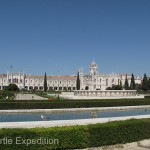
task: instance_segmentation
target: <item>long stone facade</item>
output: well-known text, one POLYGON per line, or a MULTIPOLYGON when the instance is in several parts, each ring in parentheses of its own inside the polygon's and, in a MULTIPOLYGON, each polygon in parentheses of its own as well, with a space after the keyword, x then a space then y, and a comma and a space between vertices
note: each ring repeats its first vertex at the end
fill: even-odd
MULTIPOLYGON (((36 90, 43 90, 44 82, 44 76, 27 75, 23 73, 6 73, 8 74, 4 74, 0 75, 0 90, 4 89, 7 86, 12 83, 16 84, 20 89, 24 89, 31 90, 35 89, 36 90)), ((58 91, 56 90, 65 91, 71 91, 76 89, 76 76, 47 76, 47 80, 48 90, 53 90, 58 91)))
MULTIPOLYGON (((109 74, 99 74, 98 67, 98 66, 95 61, 93 61, 90 66, 89 74, 85 76, 82 69, 79 70, 80 84, 80 90, 104 90, 108 87, 112 87, 112 85, 116 85, 120 84, 121 81, 123 86, 124 85, 126 74, 113 74, 115 73, 109 74)), ((0 74, 0 90, 4 89, 7 86, 11 83, 12 83, 16 84, 20 89, 34 90, 32 89, 39 90, 43 90, 44 80, 44 75, 42 76, 31 75, 23 73, 17 73, 9 72, 6 74, 0 74)), ((48 90, 53 90, 68 91, 72 91, 76 90, 76 81, 77 77, 76 75, 74 76, 47 76, 47 80, 48 90)), ((142 78, 138 77, 135 77, 135 82, 139 84, 141 84, 142 78)), ((131 79, 131 74, 130 76, 128 73, 127 78, 130 85, 131 79)))

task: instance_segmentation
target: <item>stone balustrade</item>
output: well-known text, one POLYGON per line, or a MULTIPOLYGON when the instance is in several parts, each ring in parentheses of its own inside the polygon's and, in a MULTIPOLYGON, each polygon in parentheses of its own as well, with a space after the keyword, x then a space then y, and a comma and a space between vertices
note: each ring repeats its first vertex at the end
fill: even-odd
POLYGON ((76 90, 75 92, 74 90, 74 95, 77 96, 90 96, 105 97, 115 97, 126 96, 124 97, 129 96, 135 96, 137 95, 137 91, 135 90, 76 90))

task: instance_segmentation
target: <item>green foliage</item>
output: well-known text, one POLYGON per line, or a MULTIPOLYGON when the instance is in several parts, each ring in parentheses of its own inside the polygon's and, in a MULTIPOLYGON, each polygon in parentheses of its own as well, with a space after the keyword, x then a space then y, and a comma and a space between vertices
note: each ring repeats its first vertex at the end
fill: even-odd
POLYGON ((15 84, 10 84, 4 89, 7 91, 19 91, 19 89, 17 85, 15 84))
POLYGON ((149 98, 150 100, 150 96, 145 96, 145 98, 149 98))
POLYGON ((120 79, 120 83, 121 89, 123 88, 122 85, 122 81, 120 79))
POLYGON ((57 100, 60 100, 59 94, 57 97, 57 100))
POLYGON ((118 85, 113 85, 112 88, 112 90, 122 90, 122 86, 118 85))
POLYGON ((77 74, 76 87, 77 90, 80 90, 80 83, 79 72, 77 74))
POLYGON ((135 88, 135 81, 133 73, 132 72, 131 81, 130 88, 134 90, 135 88))
POLYGON ((8 137, 8 138, 13 140, 14 141, 13 144, 1 144, 1 149, 6 149, 13 150, 11 149, 18 150, 43 150, 62 149, 70 149, 85 148, 87 145, 88 137, 86 128, 82 126, 73 126, 71 127, 62 127, 44 128, 25 129, 0 129, 0 139, 3 139, 3 137, 8 137), (20 145, 15 143, 16 139, 16 137, 20 137, 23 139, 38 139, 41 137, 48 139, 58 139, 58 143, 57 141, 56 144, 32 144, 28 146, 27 146, 24 144, 20 145))
POLYGON ((122 99, 104 100, 100 99, 102 100, 52 100, 54 101, 48 100, 44 100, 30 101, 26 101, 20 100, 22 101, 17 100, 9 101, 0 101, 0 110, 15 109, 47 109, 64 108, 82 108, 99 107, 105 107, 122 106, 131 106, 146 105, 150 105, 150 99, 148 98, 146 99, 122 99))
POLYGON ((121 121, 117 121, 106 123, 81 126, 60 127, 44 128, 21 129, 0 129, 0 139, 3 139, 5 137, 14 141, 13 144, 1 144, 1 149, 13 150, 21 150, 19 149, 26 150, 35 150, 68 149, 78 149, 94 147, 99 147, 108 145, 121 144, 138 141, 141 140, 150 138, 150 119, 142 119, 138 120, 132 119, 131 120, 121 121), (20 137, 23 139, 38 139, 41 137, 49 139, 58 139, 58 143, 57 141, 56 144, 32 144, 28 146, 24 144, 20 145, 15 143, 16 139, 16 137, 20 137))
POLYGON ((110 122, 111 123, 101 124, 89 125, 89 136, 90 134, 89 140, 90 138, 88 147, 96 147, 110 145, 119 144, 117 143, 122 144, 130 142, 132 142, 148 138, 150 137, 150 131, 146 131, 150 129, 150 123, 149 121, 139 120, 128 120, 128 121, 110 122))
POLYGON ((128 90, 129 89, 129 85, 127 77, 127 76, 126 74, 125 85, 124 86, 125 90, 128 90))
POLYGON ((47 86, 47 77, 45 72, 44 81, 44 91, 47 91, 48 87, 47 86))
POLYGON ((145 73, 143 78, 142 85, 142 89, 143 91, 147 91, 149 87, 148 86, 148 82, 147 75, 145 73))
POLYGON ((112 87, 109 87, 105 90, 122 90, 122 86, 118 85, 112 85, 112 87))
POLYGON ((142 88, 141 84, 137 84, 136 82, 135 87, 135 89, 138 91, 140 91, 142 88))
POLYGON ((106 90, 112 90, 112 87, 107 87, 106 90))
POLYGON ((7 100, 5 99, 9 100, 13 100, 14 98, 14 92, 10 91, 0 91, 0 100, 7 100))
POLYGON ((150 79, 149 77, 148 84, 148 88, 150 91, 150 79))

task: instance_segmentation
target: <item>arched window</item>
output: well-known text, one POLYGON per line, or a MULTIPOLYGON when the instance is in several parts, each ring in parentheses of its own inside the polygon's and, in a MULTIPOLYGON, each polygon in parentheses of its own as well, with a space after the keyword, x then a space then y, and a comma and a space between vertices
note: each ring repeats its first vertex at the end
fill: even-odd
POLYGON ((87 86, 86 85, 85 90, 89 90, 89 87, 87 86))
POLYGON ((40 90, 43 90, 43 86, 40 86, 40 90))
POLYGON ((25 89, 28 90, 28 86, 25 86, 25 89))
POLYGON ((30 85, 29 90, 33 90, 33 86, 31 86, 30 85))
POLYGON ((59 89, 55 86, 54 89, 55 90, 59 89))
POLYGON ((71 87, 68 87, 68 90, 71 91, 71 87))
POLYGON ((49 90, 51 90, 52 92, 53 88, 52 85, 50 88, 49 86, 49 90))
POLYGON ((67 87, 64 87, 63 90, 66 91, 67 91, 67 87))
POLYGON ((33 89, 38 90, 38 86, 34 86, 36 87, 33 89))

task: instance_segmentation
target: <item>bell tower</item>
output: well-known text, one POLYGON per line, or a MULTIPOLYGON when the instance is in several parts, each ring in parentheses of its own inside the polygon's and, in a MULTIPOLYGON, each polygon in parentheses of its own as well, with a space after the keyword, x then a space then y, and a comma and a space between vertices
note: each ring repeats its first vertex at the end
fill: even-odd
POLYGON ((98 66, 94 60, 93 61, 90 66, 90 70, 89 74, 90 76, 94 76, 98 75, 98 66))

